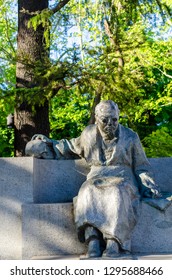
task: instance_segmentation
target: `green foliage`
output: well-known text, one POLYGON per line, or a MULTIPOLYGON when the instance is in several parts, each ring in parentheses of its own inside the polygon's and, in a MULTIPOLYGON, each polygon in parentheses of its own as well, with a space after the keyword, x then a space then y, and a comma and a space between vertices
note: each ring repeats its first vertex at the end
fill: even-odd
MULTIPOLYGON (((23 57, 23 61, 31 72, 34 78, 28 89, 15 89, 16 38, 17 22, 13 15, 10 1, 0 1, 1 6, 0 17, 0 61, 1 65, 0 76, 0 139, 1 143, 0 156, 11 155, 13 135, 6 127, 6 116, 12 112, 17 102, 27 101, 32 107, 33 112, 36 104, 42 105, 48 98, 50 106, 51 137, 56 139, 77 137, 88 123, 94 99, 99 95, 104 99, 110 98, 119 104, 121 115, 121 123, 132 128, 137 131, 145 147, 148 156, 171 156, 172 114, 172 72, 171 68, 172 58, 171 54, 172 40, 170 33, 171 20, 169 16, 171 12, 171 1, 166 0, 160 1, 156 0, 130 1, 123 0, 117 1, 87 0, 72 0, 57 13, 53 15, 51 9, 46 9, 42 13, 32 14, 28 27, 35 30, 41 25, 44 29, 44 36, 47 47, 50 51, 50 59, 33 62, 23 57), (16 94, 17 98, 13 99, 16 94)), ((17 4, 13 0, 13 5, 17 4)))
POLYGON ((15 69, 16 55, 15 51, 16 47, 16 32, 17 28, 16 21, 16 15, 14 12, 16 5, 15 1, 12 2, 7 0, 0 1, 0 7, 1 5, 0 14, 0 157, 13 156, 14 154, 14 133, 13 129, 7 129, 7 119, 8 114, 12 113, 14 109, 14 98, 15 76, 15 69))
POLYGON ((11 107, 8 103, 7 105, 3 99, 1 99, 0 102, 0 157, 14 156, 14 130, 12 129, 7 128, 7 116, 10 112, 11 107))
MULTIPOLYGON (((14 16, 13 12, 9 9, 10 1, 7 0, 3 1, 0 0, 0 7, 1 5, 0 14, 0 67, 0 98, 3 91, 4 90, 13 88, 15 84, 15 66, 16 58, 15 60, 16 54, 16 49, 15 51, 16 45, 16 32, 17 28, 16 23, 14 20, 14 16)), ((15 8, 15 3, 13 3, 13 4, 15 8)))
POLYGON ((10 129, 6 128, 5 124, 4 127, 1 122, 0 133, 0 144, 1 142, 0 149, 0 157, 5 157, 14 156, 14 131, 10 129))
POLYGON ((42 13, 38 12, 32 16, 28 23, 28 28, 34 27, 32 28, 36 31, 39 26, 41 25, 44 29, 44 34, 45 42, 48 49, 50 46, 50 35, 51 25, 50 18, 52 14, 52 13, 49 9, 45 9, 41 12, 42 13))
POLYGON ((76 87, 75 89, 71 90, 60 90, 60 98, 57 96, 52 99, 51 104, 50 120, 51 122, 51 138, 56 139, 69 138, 78 137, 84 128, 88 123, 90 115, 91 101, 89 94, 81 95, 76 87))
POLYGON ((145 151, 148 157, 172 157, 172 136, 168 134, 170 133, 169 132, 167 128, 160 128, 162 129, 157 129, 157 130, 153 132, 149 135, 144 138, 143 143, 145 146, 145 151))

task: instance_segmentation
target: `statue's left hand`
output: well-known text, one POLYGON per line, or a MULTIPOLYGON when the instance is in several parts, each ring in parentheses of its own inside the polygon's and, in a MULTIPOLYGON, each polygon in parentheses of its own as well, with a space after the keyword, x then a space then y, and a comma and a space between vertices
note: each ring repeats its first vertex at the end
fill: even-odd
POLYGON ((149 173, 145 172, 142 172, 139 176, 141 180, 141 182, 143 189, 142 193, 143 197, 152 198, 158 198, 162 197, 162 196, 159 186, 157 185, 156 184, 153 178, 153 177, 150 176, 149 173))
POLYGON ((152 198, 158 198, 162 197, 162 195, 158 189, 153 189, 155 188, 151 189, 152 194, 152 198))
POLYGON ((144 193, 144 197, 157 198, 163 197, 162 196, 161 192, 160 192, 158 187, 153 185, 152 187, 146 189, 144 193))

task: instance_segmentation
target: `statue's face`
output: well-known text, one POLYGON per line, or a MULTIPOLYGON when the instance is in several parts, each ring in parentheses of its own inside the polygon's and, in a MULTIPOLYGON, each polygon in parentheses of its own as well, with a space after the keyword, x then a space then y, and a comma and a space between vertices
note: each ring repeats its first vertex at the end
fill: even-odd
POLYGON ((115 132, 118 126, 119 115, 117 111, 116 110, 104 109, 99 111, 96 117, 96 122, 98 127, 101 132, 107 136, 107 138, 111 139, 115 136, 115 132))

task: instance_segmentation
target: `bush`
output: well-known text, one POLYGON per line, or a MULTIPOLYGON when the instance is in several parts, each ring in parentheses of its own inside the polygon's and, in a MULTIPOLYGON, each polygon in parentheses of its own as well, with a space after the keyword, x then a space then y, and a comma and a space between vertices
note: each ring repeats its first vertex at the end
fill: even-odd
POLYGON ((172 137, 169 133, 168 129, 165 127, 161 127, 163 128, 158 129, 150 134, 143 139, 143 143, 147 157, 171 157, 172 155, 172 137))

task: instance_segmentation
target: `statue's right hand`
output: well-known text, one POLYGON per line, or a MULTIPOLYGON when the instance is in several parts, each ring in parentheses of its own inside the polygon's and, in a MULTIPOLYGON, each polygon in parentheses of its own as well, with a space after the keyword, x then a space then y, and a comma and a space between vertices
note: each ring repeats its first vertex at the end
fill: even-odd
POLYGON ((53 141, 44 135, 42 134, 35 134, 35 136, 34 134, 31 140, 31 141, 34 140, 40 140, 48 144, 51 144, 52 142, 53 141))
POLYGON ((54 159, 55 155, 54 156, 53 144, 52 140, 51 140, 47 137, 41 134, 35 134, 32 138, 26 145, 25 150, 25 154, 29 156, 33 156, 40 159, 54 159))

